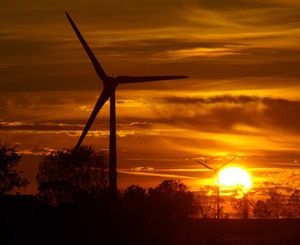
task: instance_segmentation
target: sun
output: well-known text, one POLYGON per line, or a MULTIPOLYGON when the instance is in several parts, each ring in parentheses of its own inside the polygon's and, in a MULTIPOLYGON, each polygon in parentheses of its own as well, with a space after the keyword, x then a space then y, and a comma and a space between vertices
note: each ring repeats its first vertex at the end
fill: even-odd
POLYGON ((223 169, 219 172, 217 178, 218 176, 219 186, 222 187, 229 187, 240 188, 244 193, 248 191, 251 187, 252 186, 252 182, 250 174, 245 170, 243 168, 237 167, 229 167, 223 169))

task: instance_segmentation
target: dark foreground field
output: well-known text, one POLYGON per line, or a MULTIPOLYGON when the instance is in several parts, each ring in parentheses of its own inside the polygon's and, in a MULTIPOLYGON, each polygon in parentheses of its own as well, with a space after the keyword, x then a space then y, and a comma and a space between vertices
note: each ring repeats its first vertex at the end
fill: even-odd
POLYGON ((228 220, 178 219, 174 220, 170 219, 147 219, 115 213, 113 214, 108 210, 97 210, 86 208, 72 207, 56 209, 52 209, 38 205, 33 205, 34 202, 29 205, 25 203, 16 205, 13 204, 1 206, 1 239, 0 244, 83 244, 206 244, 210 245, 219 244, 300 244, 300 220, 296 219, 262 220, 228 220))

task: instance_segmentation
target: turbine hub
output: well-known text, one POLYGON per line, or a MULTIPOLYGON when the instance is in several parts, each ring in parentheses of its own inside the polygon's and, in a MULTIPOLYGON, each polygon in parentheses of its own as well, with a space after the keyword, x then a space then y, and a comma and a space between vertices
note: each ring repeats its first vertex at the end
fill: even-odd
POLYGON ((108 86, 112 88, 116 88, 118 84, 118 82, 116 78, 112 77, 107 77, 104 82, 106 86, 108 86))

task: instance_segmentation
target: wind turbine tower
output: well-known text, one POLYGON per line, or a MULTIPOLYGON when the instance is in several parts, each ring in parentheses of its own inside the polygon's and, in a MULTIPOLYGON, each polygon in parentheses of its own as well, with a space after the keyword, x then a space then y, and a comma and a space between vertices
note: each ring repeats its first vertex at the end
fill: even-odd
POLYGON ((224 164, 217 168, 213 168, 206 163, 206 160, 202 161, 200 160, 196 160, 196 162, 197 162, 206 168, 212 171, 213 171, 214 175, 216 179, 217 199, 217 219, 221 218, 220 217, 220 192, 219 179, 218 175, 221 170, 227 165, 235 159, 235 157, 226 162, 224 164))
POLYGON ((86 136, 97 115, 101 109, 108 99, 110 100, 110 120, 109 163, 109 189, 111 193, 112 197, 116 197, 117 191, 117 156, 116 133, 116 116, 115 93, 116 89, 119 84, 134 83, 156 81, 166 80, 183 79, 188 77, 186 76, 123 76, 112 77, 107 75, 99 62, 94 54, 72 19, 66 11, 66 16, 70 23, 80 42, 88 56, 98 76, 103 83, 103 88, 98 99, 90 116, 75 147, 74 150, 75 152, 81 144, 86 136))

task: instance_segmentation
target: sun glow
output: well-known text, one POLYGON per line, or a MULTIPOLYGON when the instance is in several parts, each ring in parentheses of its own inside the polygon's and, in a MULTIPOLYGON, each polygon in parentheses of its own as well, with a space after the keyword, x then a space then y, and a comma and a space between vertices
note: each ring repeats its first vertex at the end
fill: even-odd
POLYGON ((218 174, 219 187, 232 188, 237 188, 244 192, 244 193, 248 191, 251 187, 252 186, 252 182, 250 174, 245 170, 239 167, 230 167, 222 169, 218 174))

